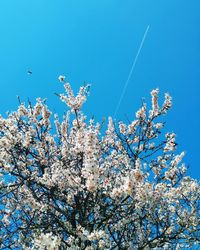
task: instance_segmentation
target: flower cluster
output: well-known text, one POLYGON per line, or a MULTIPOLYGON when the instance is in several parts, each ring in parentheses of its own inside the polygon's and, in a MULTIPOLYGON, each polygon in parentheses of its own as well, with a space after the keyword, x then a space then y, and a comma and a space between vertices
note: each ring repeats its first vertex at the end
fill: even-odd
POLYGON ((51 234, 53 233, 47 233, 45 234, 43 233, 37 237, 34 238, 34 244, 32 248, 30 249, 39 250, 46 250, 44 249, 53 250, 58 250, 61 242, 60 238, 57 236, 51 234))
MULTIPOLYGON (((74 96, 74 94, 69 83, 65 83, 64 85, 65 91, 66 89, 67 96, 63 94, 60 95, 60 97, 61 101, 65 102, 67 106, 71 108, 72 112, 76 112, 80 110, 83 104, 86 101, 87 95, 88 97, 90 85, 82 86, 79 91, 77 95, 78 96, 74 96)), ((65 78, 64 76, 60 76, 59 79, 59 80, 64 82, 65 78)))

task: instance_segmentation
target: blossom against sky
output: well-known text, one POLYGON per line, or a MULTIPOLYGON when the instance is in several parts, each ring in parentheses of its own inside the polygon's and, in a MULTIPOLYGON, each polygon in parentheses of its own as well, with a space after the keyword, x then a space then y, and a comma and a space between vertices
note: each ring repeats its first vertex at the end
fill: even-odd
POLYGON ((199 68, 200 54, 199 49, 200 33, 198 24, 200 20, 199 12, 200 4, 198 0, 191 1, 171 0, 166 1, 158 0, 153 1, 143 0, 103 0, 99 1, 87 0, 83 1, 65 0, 36 0, 32 1, 22 0, 2 0, 0 4, 0 84, 1 88, 0 105, 0 113, 4 115, 5 111, 17 109, 17 94, 25 102, 28 98, 33 102, 37 97, 48 98, 48 104, 53 112, 63 113, 65 107, 53 93, 63 91, 62 86, 57 79, 59 75, 64 75, 76 91, 83 82, 92 83, 91 94, 83 109, 88 116, 94 115, 97 121, 114 114, 119 99, 144 33, 149 24, 150 28, 132 76, 130 80, 116 118, 124 120, 126 115, 132 119, 141 104, 141 97, 149 97, 149 92, 153 89, 159 87, 161 94, 168 91, 173 98, 173 108, 166 118, 168 131, 176 133, 180 151, 186 150, 185 160, 190 166, 190 174, 194 177, 200 177, 198 168, 199 160, 198 144, 200 140, 199 127, 199 84, 200 72, 199 68), (33 74, 27 74, 29 69, 33 74))

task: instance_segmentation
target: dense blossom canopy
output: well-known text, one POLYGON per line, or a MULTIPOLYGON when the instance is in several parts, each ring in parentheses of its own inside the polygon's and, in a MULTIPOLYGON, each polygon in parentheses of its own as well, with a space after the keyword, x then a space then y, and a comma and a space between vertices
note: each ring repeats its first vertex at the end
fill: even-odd
POLYGON ((170 109, 172 104, 171 97, 166 93, 163 105, 159 108, 158 99, 158 89, 152 90, 152 108, 148 111, 145 102, 136 113, 136 119, 128 123, 114 121, 110 116, 107 125, 97 123, 92 119, 87 122, 86 116, 82 113, 81 108, 87 97, 89 89, 88 85, 81 87, 79 93, 75 96, 69 84, 65 82, 65 77, 60 75, 59 80, 64 83, 66 94, 59 95, 61 100, 67 104, 69 110, 60 122, 58 116, 54 116, 55 129, 46 102, 38 98, 35 105, 20 103, 17 111, 9 114, 6 118, 0 117, 0 249, 85 249, 89 250, 96 249, 184 249, 199 243, 199 199, 200 191, 198 182, 186 175, 187 168, 181 162, 185 152, 176 154, 175 133, 161 134, 164 124, 162 117, 170 109))

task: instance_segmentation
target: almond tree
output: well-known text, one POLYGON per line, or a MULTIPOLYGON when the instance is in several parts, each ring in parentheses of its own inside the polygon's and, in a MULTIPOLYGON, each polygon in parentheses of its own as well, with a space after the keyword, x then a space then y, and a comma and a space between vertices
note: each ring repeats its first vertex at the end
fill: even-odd
POLYGON ((0 117, 0 249, 9 249, 101 249, 182 249, 193 247, 197 249, 200 240, 199 229, 199 199, 200 191, 198 182, 186 175, 187 168, 181 163, 185 152, 176 154, 175 133, 167 133, 163 137, 161 132, 164 127, 163 117, 171 107, 172 103, 170 95, 166 94, 164 104, 159 108, 158 99, 158 89, 152 90, 152 108, 148 111, 145 102, 136 113, 136 118, 128 124, 114 121, 110 116, 107 126, 97 123, 92 119, 88 121, 80 109, 88 97, 89 85, 81 87, 79 93, 75 96, 69 84, 65 82, 64 76, 60 76, 59 80, 64 83, 66 94, 59 95, 61 101, 65 102, 69 110, 60 122, 58 116, 54 115, 54 123, 45 101, 38 98, 35 105, 20 103, 17 111, 9 114, 6 118, 0 117))

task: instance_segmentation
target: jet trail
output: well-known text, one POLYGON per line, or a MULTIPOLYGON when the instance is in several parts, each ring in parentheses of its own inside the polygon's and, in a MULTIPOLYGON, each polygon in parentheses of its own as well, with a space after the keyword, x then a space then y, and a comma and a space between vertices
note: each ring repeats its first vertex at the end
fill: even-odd
POLYGON ((146 38, 150 27, 150 25, 148 25, 146 29, 141 42, 136 55, 134 60, 129 74, 126 82, 125 83, 122 93, 114 114, 114 119, 116 116, 120 106, 125 93, 129 82, 135 67, 139 56, 144 44, 146 38))

